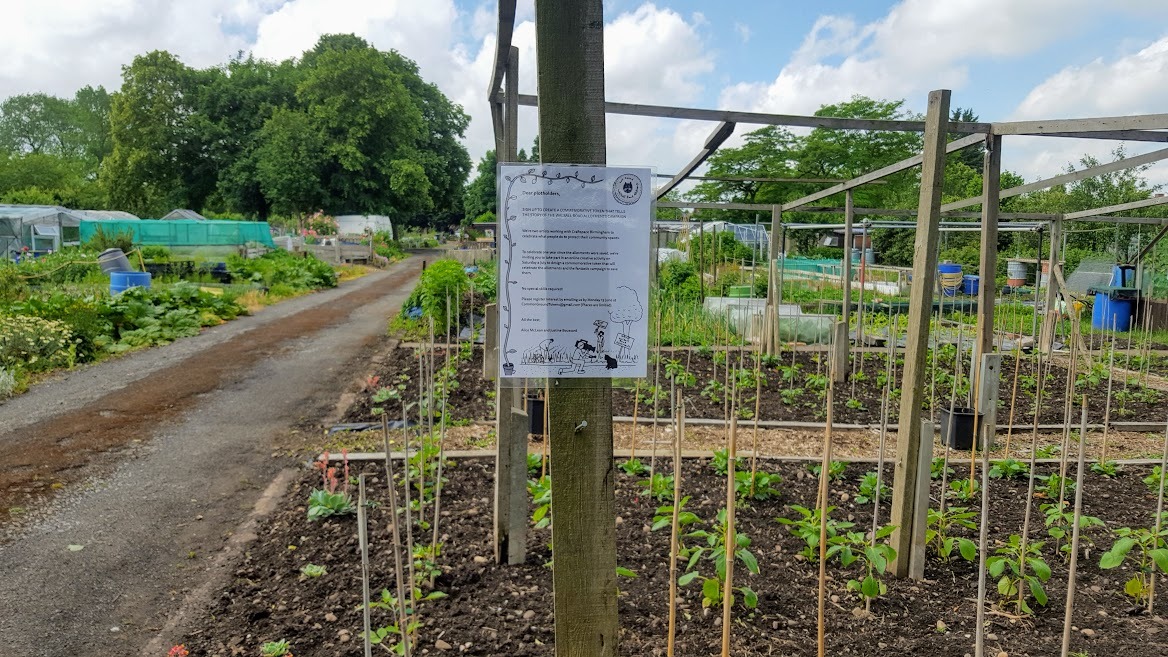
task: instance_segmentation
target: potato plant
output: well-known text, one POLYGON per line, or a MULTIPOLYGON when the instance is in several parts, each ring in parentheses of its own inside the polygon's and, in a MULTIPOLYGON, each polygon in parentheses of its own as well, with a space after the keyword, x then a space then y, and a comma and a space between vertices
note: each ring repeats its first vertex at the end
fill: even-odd
POLYGON ((1041 555, 1042 542, 1028 542, 1023 546, 1020 535, 1012 534, 1006 544, 998 548, 993 556, 987 559, 986 564, 990 576, 997 579, 997 588, 1003 608, 1012 605, 1018 614, 1033 615, 1034 611, 1027 600, 1026 590, 1038 605, 1045 606, 1049 599, 1042 585, 1051 578, 1051 569, 1041 555))
POLYGON ((1168 527, 1162 522, 1158 533, 1151 529, 1122 527, 1115 530, 1117 538, 1109 550, 1102 555, 1099 565, 1103 569, 1111 569, 1122 565, 1130 555, 1134 563, 1134 575, 1124 584, 1124 592, 1140 603, 1146 602, 1151 590, 1151 581, 1157 568, 1162 572, 1168 572, 1168 548, 1166 542, 1168 535, 1168 527))
POLYGON ((973 561, 977 554, 977 546, 972 540, 951 534, 956 529, 974 530, 977 526, 972 520, 978 515, 964 507, 948 507, 943 512, 938 509, 929 508, 926 535, 927 548, 943 561, 948 562, 956 550, 957 554, 968 561, 973 561))

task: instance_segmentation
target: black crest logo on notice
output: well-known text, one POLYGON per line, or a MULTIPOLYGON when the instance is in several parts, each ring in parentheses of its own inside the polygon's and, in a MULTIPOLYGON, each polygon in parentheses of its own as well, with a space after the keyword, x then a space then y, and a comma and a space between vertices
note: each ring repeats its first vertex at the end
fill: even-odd
POLYGON ((631 205, 636 203, 640 200, 643 190, 643 186, 639 177, 633 174, 622 174, 615 181, 613 187, 613 195, 615 200, 620 203, 626 205, 631 205))

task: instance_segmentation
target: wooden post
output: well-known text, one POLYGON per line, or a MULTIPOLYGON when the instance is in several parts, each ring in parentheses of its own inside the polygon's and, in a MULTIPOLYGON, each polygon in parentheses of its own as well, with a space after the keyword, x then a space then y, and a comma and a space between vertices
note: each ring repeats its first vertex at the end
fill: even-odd
MULTIPOLYGON (((891 568, 896 578, 909 575, 909 559, 912 543, 912 522, 915 517, 916 493, 920 476, 919 459, 922 439, 920 427, 932 302, 932 292, 936 276, 941 197, 944 178, 945 151, 950 95, 948 90, 930 91, 926 118, 917 229, 915 236, 913 273, 898 429, 897 454, 890 522, 898 528, 891 536, 891 544, 898 555, 891 568)), ((926 468, 922 476, 927 478, 930 472, 926 468)))
MULTIPOLYGON (((1055 268, 1060 265, 1061 255, 1062 219, 1054 219, 1051 223, 1049 257, 1051 274, 1047 276, 1045 303, 1045 311, 1038 348, 1045 353, 1050 353, 1053 348, 1055 325, 1058 315, 1055 305, 1057 297, 1055 279, 1055 268)), ((1036 275, 1036 280, 1041 277, 1041 268, 1036 275)))
MULTIPOLYGON (((851 259, 853 248, 852 235, 855 211, 854 206, 853 192, 850 188, 845 194, 845 207, 844 248, 841 274, 842 294, 842 318, 845 326, 850 328, 852 266, 851 259)), ((846 375, 847 358, 849 351, 848 331, 845 327, 844 339, 836 348, 841 351, 843 356, 842 365, 838 362, 835 370, 836 382, 844 382, 846 375)))
MULTIPOLYGON (((928 476, 918 477, 916 492, 914 515, 912 521, 912 541, 908 557, 910 578, 919 581, 925 579, 925 566, 927 561, 926 544, 927 517, 930 504, 930 490, 931 478, 928 476)), ((934 426, 928 419, 921 420, 921 447, 916 465, 923 473, 930 469, 932 461, 932 451, 935 431, 934 426)))
MULTIPOLYGON (((515 565, 523 563, 526 555, 527 507, 526 477, 527 471, 526 461, 529 424, 528 415, 521 410, 521 389, 511 380, 506 387, 498 377, 498 321, 497 306, 492 305, 487 308, 485 323, 489 342, 484 353, 484 368, 490 367, 490 377, 496 379, 496 471, 494 548, 497 563, 515 565)), ((506 111, 504 119, 503 149, 498 157, 500 162, 514 162, 517 157, 518 48, 512 47, 509 52, 505 81, 506 93, 506 111)))
POLYGON ((1002 353, 995 354, 985 353, 981 356, 978 379, 980 383, 975 406, 976 410, 984 416, 981 422, 981 435, 974 438, 978 441, 979 449, 988 450, 993 449, 997 426, 997 409, 999 397, 999 387, 1001 376, 1002 353))
POLYGON ((832 341, 832 360, 831 375, 834 383, 844 383, 848 376, 848 326, 846 321, 837 321, 834 326, 832 341))
MULTIPOLYGON (((611 381, 607 379, 554 379, 548 400, 553 491, 553 570, 555 649, 556 657, 607 657, 616 655, 618 636, 613 446, 611 381)), ((603 0, 558 1, 537 0, 535 7, 541 153, 544 162, 603 165, 606 158, 603 26, 603 0)))
MULTIPOLYGON (((498 354, 498 315, 497 304, 485 304, 484 309, 484 344, 483 377, 487 380, 496 380, 498 376, 499 365, 498 354)), ((499 416, 499 389, 496 385, 496 420, 499 416)))
POLYGON ((778 205, 772 207, 772 215, 768 247, 767 267, 768 281, 766 311, 764 318, 767 327, 764 331, 765 340, 763 348, 767 354, 777 354, 777 287, 776 268, 775 263, 781 247, 779 233, 779 228, 781 221, 781 211, 778 205))
POLYGON ((998 240, 998 224, 1002 136, 998 135, 987 136, 986 150, 984 157, 981 250, 979 266, 978 320, 976 345, 978 354, 988 354, 994 351, 994 316, 996 292, 996 279, 998 240))

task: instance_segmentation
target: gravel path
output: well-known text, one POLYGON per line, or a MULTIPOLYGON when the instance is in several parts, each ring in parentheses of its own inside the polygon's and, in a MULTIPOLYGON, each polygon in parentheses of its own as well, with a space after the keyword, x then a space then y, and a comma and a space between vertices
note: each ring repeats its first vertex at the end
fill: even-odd
POLYGON ((0 407, 0 531, 8 531, 0 551, 0 657, 137 654, 203 581, 221 574, 229 538, 254 507, 274 475, 294 462, 273 456, 272 440, 288 434, 296 422, 324 414, 364 367, 364 359, 415 282, 422 262, 416 257, 329 291, 292 300, 179 342, 63 375, 0 407), (19 495, 32 496, 28 508, 9 513, 19 495))

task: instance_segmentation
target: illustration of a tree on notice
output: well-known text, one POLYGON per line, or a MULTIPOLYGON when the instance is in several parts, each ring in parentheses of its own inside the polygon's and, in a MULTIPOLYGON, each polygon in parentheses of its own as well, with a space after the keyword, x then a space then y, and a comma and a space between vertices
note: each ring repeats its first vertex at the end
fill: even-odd
POLYGON ((644 316, 644 309, 635 290, 627 286, 619 286, 613 310, 609 312, 612 322, 624 324, 624 333, 618 336, 616 341, 620 348, 617 357, 620 361, 628 358, 634 342, 631 336, 632 324, 641 321, 644 316))

